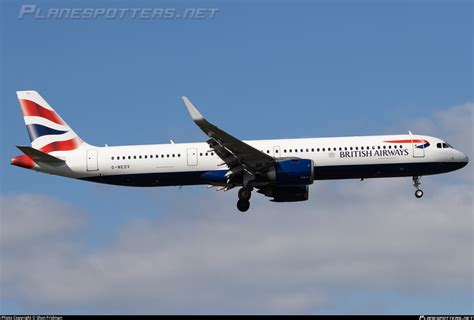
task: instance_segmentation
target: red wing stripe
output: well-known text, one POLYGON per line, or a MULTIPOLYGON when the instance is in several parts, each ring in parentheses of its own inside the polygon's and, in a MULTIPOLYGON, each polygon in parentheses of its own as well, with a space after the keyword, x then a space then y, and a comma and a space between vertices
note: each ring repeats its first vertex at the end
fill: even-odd
POLYGON ((416 143, 428 143, 428 141, 419 139, 415 139, 413 140, 395 140, 385 141, 383 142, 394 143, 413 143, 411 142, 416 143))
POLYGON ((81 140, 77 138, 73 138, 73 139, 62 141, 53 142, 41 148, 40 150, 46 153, 49 153, 55 151, 67 151, 77 149, 82 142, 81 140))
POLYGON ((59 116, 53 111, 47 109, 32 101, 23 99, 20 99, 20 103, 22 111, 24 116, 35 116, 45 118, 51 121, 61 125, 65 125, 65 124, 59 116))

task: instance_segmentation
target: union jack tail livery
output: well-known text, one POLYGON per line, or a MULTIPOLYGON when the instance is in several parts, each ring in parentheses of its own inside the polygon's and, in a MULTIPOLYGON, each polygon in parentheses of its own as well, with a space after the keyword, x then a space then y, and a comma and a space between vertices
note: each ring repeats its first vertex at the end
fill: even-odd
POLYGON ((17 94, 28 132, 31 142, 32 147, 45 153, 50 153, 56 151, 65 151, 74 150, 80 147, 83 142, 80 138, 71 128, 55 111, 41 96, 37 91, 18 91, 17 94))

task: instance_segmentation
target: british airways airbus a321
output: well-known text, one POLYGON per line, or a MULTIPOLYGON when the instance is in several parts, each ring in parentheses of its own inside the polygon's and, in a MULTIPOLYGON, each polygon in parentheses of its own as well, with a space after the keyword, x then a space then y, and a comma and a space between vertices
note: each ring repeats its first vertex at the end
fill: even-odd
POLYGON ((421 198, 424 192, 419 188, 421 176, 445 173, 459 169, 467 165, 468 157, 441 139, 429 136, 413 134, 345 137, 265 140, 240 140, 207 121, 185 96, 183 100, 194 122, 209 137, 205 143, 178 143, 149 145, 97 147, 84 142, 36 91, 19 91, 17 93, 32 146, 18 146, 24 155, 13 157, 10 164, 41 172, 72 178, 108 184, 141 187, 199 185, 217 186, 221 190, 229 190, 239 186, 237 208, 243 212, 249 210, 251 194, 255 190, 277 202, 307 201, 309 186, 316 180, 339 179, 359 179, 393 177, 412 177, 416 197, 421 198))

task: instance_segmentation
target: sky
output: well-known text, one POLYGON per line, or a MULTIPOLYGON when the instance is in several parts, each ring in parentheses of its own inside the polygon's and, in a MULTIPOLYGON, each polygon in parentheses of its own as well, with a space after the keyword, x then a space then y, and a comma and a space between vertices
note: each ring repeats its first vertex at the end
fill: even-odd
POLYGON ((180 97, 186 94, 208 119, 241 139, 317 137, 414 132, 441 137, 473 159, 473 4, 469 1, 194 1, 0 1, 1 78, 0 247, 0 313, 102 313, 310 314, 474 314, 473 164, 457 172, 422 178, 423 198, 416 200, 410 178, 334 181, 316 181, 311 187, 308 202, 275 204, 255 193, 249 213, 241 214, 235 209, 236 191, 217 192, 204 186, 159 188, 130 188, 95 184, 32 172, 9 165, 10 158, 20 153, 14 146, 29 144, 15 90, 37 90, 84 140, 96 146, 204 141, 205 137, 190 119, 180 97), (217 8, 213 18, 193 19, 41 19, 31 13, 19 19, 20 8, 26 3, 46 11, 51 8, 172 8, 178 13, 190 8, 217 8))

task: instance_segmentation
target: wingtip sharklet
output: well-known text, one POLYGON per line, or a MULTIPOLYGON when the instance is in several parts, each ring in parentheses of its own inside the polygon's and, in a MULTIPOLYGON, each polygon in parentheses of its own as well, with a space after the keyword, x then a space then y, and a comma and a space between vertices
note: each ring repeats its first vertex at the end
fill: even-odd
POLYGON ((186 96, 183 96, 182 98, 191 116, 194 121, 203 120, 204 118, 201 114, 186 96))

